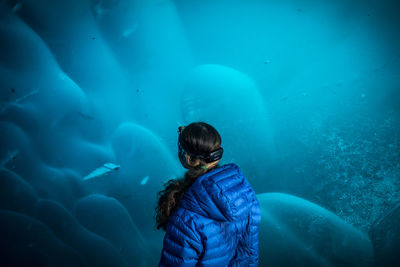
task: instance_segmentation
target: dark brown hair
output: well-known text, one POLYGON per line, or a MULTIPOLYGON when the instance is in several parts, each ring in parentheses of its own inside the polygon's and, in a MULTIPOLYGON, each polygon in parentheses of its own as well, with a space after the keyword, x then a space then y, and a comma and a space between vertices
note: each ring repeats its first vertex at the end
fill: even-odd
POLYGON ((214 127, 204 122, 193 122, 184 128, 180 135, 189 153, 189 160, 193 166, 197 162, 195 166, 189 168, 182 179, 171 179, 164 184, 164 189, 157 193, 158 200, 158 204, 155 210, 156 220, 156 228, 166 230, 166 224, 170 216, 178 205, 183 195, 195 181, 200 176, 211 170, 219 167, 218 163, 208 169, 201 168, 207 164, 203 159, 195 156, 195 155, 211 153, 221 147, 221 136, 214 127))

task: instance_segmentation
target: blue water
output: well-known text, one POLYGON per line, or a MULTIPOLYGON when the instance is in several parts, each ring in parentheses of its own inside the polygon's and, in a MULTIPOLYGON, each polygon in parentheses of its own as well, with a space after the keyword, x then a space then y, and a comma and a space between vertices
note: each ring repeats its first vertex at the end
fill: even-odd
POLYGON ((166 180, 183 176, 185 171, 177 156, 177 127, 201 120, 213 125, 221 134, 224 153, 221 163, 237 163, 257 193, 263 211, 260 231, 260 266, 326 266, 399 264, 400 230, 398 224, 400 217, 400 4, 395 1, 318 1, 296 0, 269 1, 199 0, 83 0, 63 1, 41 0, 5 0, 0 2, 0 174, 0 220, 1 262, 67 265, 157 266, 161 251, 164 232, 155 230, 153 215, 157 194, 166 180))

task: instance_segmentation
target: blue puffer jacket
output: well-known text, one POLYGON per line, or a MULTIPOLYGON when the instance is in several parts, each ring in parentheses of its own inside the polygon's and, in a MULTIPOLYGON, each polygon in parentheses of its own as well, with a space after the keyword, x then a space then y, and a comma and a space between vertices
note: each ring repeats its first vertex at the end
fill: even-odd
POLYGON ((177 267, 182 266, 216 266, 220 267, 233 266, 258 266, 258 231, 261 218, 260 207, 254 191, 236 164, 229 163, 212 170, 198 178, 183 196, 177 208, 172 214, 167 224, 159 266, 177 267))

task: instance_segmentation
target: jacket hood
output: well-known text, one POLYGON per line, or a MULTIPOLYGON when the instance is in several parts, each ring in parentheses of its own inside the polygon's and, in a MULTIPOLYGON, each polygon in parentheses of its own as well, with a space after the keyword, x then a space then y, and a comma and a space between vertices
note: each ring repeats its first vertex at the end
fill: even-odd
POLYGON ((219 221, 231 221, 236 218, 247 214, 250 210, 250 203, 256 200, 254 191, 249 184, 240 170, 238 165, 234 163, 229 163, 212 170, 201 176, 200 175, 183 196, 181 201, 180 206, 208 218, 219 221))

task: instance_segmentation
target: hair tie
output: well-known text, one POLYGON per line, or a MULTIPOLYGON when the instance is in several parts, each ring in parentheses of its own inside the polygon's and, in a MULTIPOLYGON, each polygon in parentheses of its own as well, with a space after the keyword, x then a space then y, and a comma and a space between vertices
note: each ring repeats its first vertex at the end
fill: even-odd
POLYGON ((203 166, 200 167, 204 169, 207 170, 207 167, 203 166))

